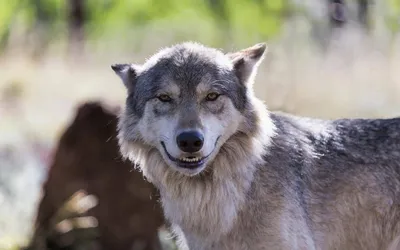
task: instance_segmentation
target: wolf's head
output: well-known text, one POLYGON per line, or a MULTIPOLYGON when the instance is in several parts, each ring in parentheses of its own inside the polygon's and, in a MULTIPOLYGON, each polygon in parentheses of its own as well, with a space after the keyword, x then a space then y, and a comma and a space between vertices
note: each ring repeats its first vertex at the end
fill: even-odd
MULTIPOLYGON (((234 53, 225 54, 218 50, 194 43, 183 43, 162 50, 151 57, 143 65, 129 64, 115 64, 111 67, 122 80, 128 92, 125 109, 120 118, 119 131, 120 142, 137 146, 161 155, 163 160, 169 167, 186 175, 195 175, 199 173, 211 164, 229 138, 238 133, 255 134, 257 120, 252 103, 252 85, 255 72, 266 51, 266 45, 262 43, 234 53)), ((133 158, 141 156, 136 154, 133 158)))

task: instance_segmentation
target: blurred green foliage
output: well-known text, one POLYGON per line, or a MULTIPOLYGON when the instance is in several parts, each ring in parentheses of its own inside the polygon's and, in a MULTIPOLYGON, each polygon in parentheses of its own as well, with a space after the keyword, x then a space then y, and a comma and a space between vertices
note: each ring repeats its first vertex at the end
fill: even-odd
MULTIPOLYGON (((132 30, 157 27, 158 29, 173 30, 177 38, 188 35, 196 35, 204 40, 222 42, 235 38, 245 40, 255 36, 263 39, 267 39, 277 34, 281 28, 282 21, 290 12, 289 0, 252 0, 248 1, 226 0, 82 0, 85 4, 85 34, 90 39, 96 39, 106 34, 111 34, 117 31, 126 30, 132 30)), ((70 0, 0 0, 0 40, 4 46, 13 28, 17 28, 29 33, 39 26, 44 27, 53 37, 62 38, 67 37, 68 18, 68 4, 70 0)))
MULTIPOLYGON (((175 40, 187 37, 217 46, 233 40, 238 44, 256 40, 266 40, 278 34, 283 25, 283 21, 293 13, 295 9, 294 0, 83 0, 85 8, 85 38, 93 41, 115 34, 121 34, 132 35, 137 38, 141 37, 143 31, 154 30, 156 34, 160 34, 158 40, 165 35, 175 40)), ((15 29, 21 37, 34 33, 39 28, 44 28, 46 36, 53 40, 62 40, 68 38, 68 16, 69 4, 74 0, 0 0, 0 50, 6 46, 10 36, 15 29)), ((389 10, 385 18, 388 28, 395 32, 400 29, 400 0, 386 0, 389 10)))
POLYGON ((389 12, 387 18, 386 16, 386 20, 390 30, 393 32, 395 32, 399 30, 400 28, 400 0, 388 0, 389 6, 389 12))

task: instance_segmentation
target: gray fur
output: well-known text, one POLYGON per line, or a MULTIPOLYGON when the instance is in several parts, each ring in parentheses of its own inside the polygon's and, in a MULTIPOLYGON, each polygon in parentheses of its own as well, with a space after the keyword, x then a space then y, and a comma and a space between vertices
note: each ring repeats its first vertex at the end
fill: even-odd
POLYGON ((135 66, 113 67, 128 88, 128 97, 119 124, 119 139, 122 155, 138 163, 145 176, 160 189, 164 211, 180 241, 182 249, 200 250, 211 249, 311 249, 325 250, 336 249, 357 250, 398 249, 400 236, 400 118, 390 119, 355 119, 323 120, 304 118, 281 113, 268 112, 262 102, 253 96, 252 84, 256 70, 265 53, 265 44, 259 44, 245 50, 229 54, 194 43, 183 43, 160 51, 141 66, 135 66), (197 129, 204 134, 205 146, 196 156, 202 157, 211 152, 205 164, 197 169, 182 169, 169 159, 159 141, 165 141, 166 149, 177 157, 187 157, 174 146, 176 133, 185 129, 197 129), (212 90, 222 94, 215 102, 204 102, 204 96, 212 90), (168 93, 172 98, 172 102, 164 103, 156 100, 159 93, 168 93))

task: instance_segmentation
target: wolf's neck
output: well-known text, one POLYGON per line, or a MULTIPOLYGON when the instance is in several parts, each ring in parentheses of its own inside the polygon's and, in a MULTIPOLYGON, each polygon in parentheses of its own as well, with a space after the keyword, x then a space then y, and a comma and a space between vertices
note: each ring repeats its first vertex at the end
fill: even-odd
POLYGON ((274 133, 274 126, 267 113, 258 119, 258 130, 251 136, 241 132, 234 135, 223 145, 213 162, 208 168, 211 172, 207 175, 201 175, 193 177, 186 177, 171 171, 166 168, 162 179, 158 179, 155 183, 160 188, 165 216, 173 223, 177 225, 186 233, 200 237, 204 236, 204 240, 218 239, 222 235, 227 234, 234 227, 239 211, 246 205, 246 195, 251 186, 256 169, 261 163, 266 150, 274 133))

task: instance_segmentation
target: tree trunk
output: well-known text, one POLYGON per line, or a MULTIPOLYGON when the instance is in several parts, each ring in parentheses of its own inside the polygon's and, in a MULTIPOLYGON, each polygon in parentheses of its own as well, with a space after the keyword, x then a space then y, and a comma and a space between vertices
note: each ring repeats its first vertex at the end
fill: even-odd
POLYGON ((346 24, 347 21, 345 0, 328 0, 329 18, 329 20, 331 28, 337 28, 341 27, 346 24))
POLYGON ((85 17, 85 0, 68 0, 68 17, 69 39, 69 52, 73 55, 79 55, 83 52, 84 42, 84 26, 86 18, 85 17))
POLYGON ((368 15, 369 15, 369 6, 368 0, 358 0, 358 20, 362 27, 366 29, 370 28, 369 27, 368 15))

